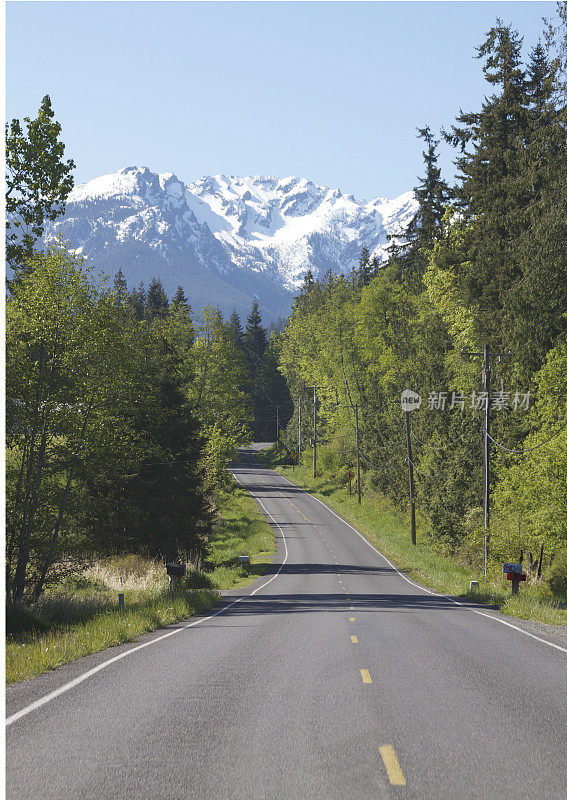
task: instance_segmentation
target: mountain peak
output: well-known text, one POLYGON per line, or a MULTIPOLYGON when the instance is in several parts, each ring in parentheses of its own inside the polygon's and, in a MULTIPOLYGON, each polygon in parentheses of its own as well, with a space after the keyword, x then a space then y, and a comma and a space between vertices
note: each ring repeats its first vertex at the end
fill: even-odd
POLYGON ((257 293, 274 315, 284 313, 308 269, 316 277, 330 270, 348 273, 358 262, 363 244, 374 255, 383 259, 388 235, 400 235, 416 212, 417 204, 412 191, 393 199, 359 200, 337 188, 321 186, 302 176, 238 176, 221 174, 205 176, 187 185, 171 172, 157 174, 145 166, 132 165, 97 178, 75 188, 68 197, 66 215, 50 224, 46 230, 46 242, 61 233, 77 252, 83 253, 95 264, 113 274, 120 266, 129 280, 136 283, 159 275, 169 293, 182 285, 196 308, 205 295, 211 303, 232 310, 234 292, 250 297, 257 293), (201 284, 207 284, 197 299, 195 287, 198 273, 201 284))

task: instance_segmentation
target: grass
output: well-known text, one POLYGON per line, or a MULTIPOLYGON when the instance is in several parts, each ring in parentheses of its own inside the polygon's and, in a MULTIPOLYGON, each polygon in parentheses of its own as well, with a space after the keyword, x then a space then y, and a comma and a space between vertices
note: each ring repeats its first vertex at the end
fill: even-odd
POLYGON ((511 585, 501 573, 501 564, 492 564, 486 578, 453 556, 441 554, 435 542, 430 537, 420 538, 418 529, 418 544, 411 546, 409 526, 403 515, 393 508, 387 499, 378 495, 363 496, 361 505, 357 504, 356 495, 350 497, 347 489, 337 485, 330 475, 313 478, 311 466, 287 466, 280 463, 275 450, 260 452, 258 457, 265 465, 273 468, 326 503, 352 524, 372 543, 406 574, 422 584, 439 592, 472 601, 492 605, 505 614, 550 625, 567 625, 567 604, 554 598, 546 584, 535 580, 521 585, 519 596, 511 597, 511 585), (470 580, 479 580, 479 588, 476 592, 469 589, 470 580))
POLYGON ((174 591, 169 590, 165 566, 134 554, 97 562, 81 575, 68 577, 53 587, 33 606, 11 605, 6 610, 6 682, 12 683, 35 676, 73 660, 109 647, 133 641, 142 634, 209 610, 219 602, 219 590, 242 587, 266 572, 275 552, 274 534, 252 498, 236 484, 219 497, 218 522, 210 542, 211 550, 203 571, 189 570, 187 577, 179 581, 174 591), (118 591, 125 594, 125 612, 117 613, 118 591), (250 564, 240 564, 237 555, 250 555, 250 564))
POLYGON ((199 591, 194 593, 161 591, 150 597, 134 597, 130 594, 125 593, 126 610, 119 614, 115 605, 111 609, 108 604, 102 604, 91 617, 80 622, 66 622, 64 616, 59 617, 59 623, 48 629, 39 630, 35 628, 9 636, 6 645, 6 682, 11 683, 35 676, 70 661, 112 646, 135 640, 140 635, 210 609, 219 599, 211 591, 199 591))
POLYGON ((275 539, 272 530, 252 497, 235 483, 228 493, 221 495, 218 512, 219 524, 211 540, 211 552, 207 561, 207 573, 213 587, 219 589, 230 589, 243 587, 256 577, 266 574, 275 554, 275 539), (239 563, 237 559, 239 555, 250 555, 250 563, 239 563))

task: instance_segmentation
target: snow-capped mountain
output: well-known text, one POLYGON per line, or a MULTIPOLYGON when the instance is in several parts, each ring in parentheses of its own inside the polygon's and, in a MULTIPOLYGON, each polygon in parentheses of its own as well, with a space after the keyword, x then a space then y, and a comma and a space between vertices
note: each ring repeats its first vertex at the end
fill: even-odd
POLYGON ((412 191, 392 200, 380 198, 367 202, 316 184, 304 178, 238 177, 220 175, 203 178, 187 186, 171 173, 157 175, 147 168, 129 167, 112 174, 102 176, 75 188, 68 197, 65 214, 47 227, 44 238, 47 243, 59 235, 96 266, 113 276, 121 268, 130 286, 159 275, 169 295, 181 284, 196 311, 209 302, 228 312, 235 306, 241 313, 248 313, 252 296, 258 295, 266 320, 288 312, 291 301, 309 268, 316 277, 330 270, 347 273, 358 261, 363 244, 381 259, 389 235, 403 231, 418 208, 412 191))

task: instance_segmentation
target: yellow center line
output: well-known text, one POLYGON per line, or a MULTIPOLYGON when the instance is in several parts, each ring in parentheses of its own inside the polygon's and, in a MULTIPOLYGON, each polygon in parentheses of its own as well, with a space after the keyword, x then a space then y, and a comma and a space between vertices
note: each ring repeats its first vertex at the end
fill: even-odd
POLYGON ((349 620, 350 622, 354 622, 355 620, 355 618, 354 617, 350 617, 349 620))
POLYGON ((339 580, 339 583, 342 584, 342 580, 339 580))
POLYGON ((397 758, 394 748, 390 745, 384 745, 379 748, 390 782, 394 785, 404 786, 406 785, 406 781, 397 758))
POLYGON ((354 610, 355 607, 351 606, 349 606, 349 610, 354 610))
POLYGON ((371 678, 368 670, 366 669, 361 669, 360 672, 362 679, 363 683, 368 684, 372 683, 372 679, 371 678))
POLYGON ((288 498, 284 498, 290 503, 290 505, 296 509, 305 520, 311 523, 311 520, 305 516, 301 510, 288 498))
POLYGON ((358 643, 358 640, 356 636, 352 635, 351 636, 351 642, 354 644, 358 643))

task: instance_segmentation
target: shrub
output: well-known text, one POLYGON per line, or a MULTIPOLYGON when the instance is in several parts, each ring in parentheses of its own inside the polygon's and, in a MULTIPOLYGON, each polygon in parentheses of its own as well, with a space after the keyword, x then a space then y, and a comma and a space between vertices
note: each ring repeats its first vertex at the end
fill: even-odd
POLYGON ((177 587, 187 589, 209 589, 214 587, 214 583, 209 576, 201 572, 194 570, 189 570, 185 576, 174 585, 177 587))
POLYGON ((548 583, 554 595, 564 597, 567 593, 567 548, 557 555, 549 571, 548 583))
POLYGON ((30 608, 21 603, 14 603, 8 602, 6 605, 6 635, 11 636, 26 631, 34 630, 39 631, 46 630, 49 624, 30 608))

